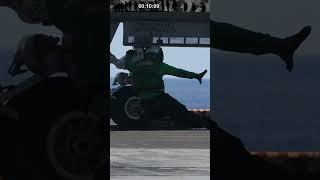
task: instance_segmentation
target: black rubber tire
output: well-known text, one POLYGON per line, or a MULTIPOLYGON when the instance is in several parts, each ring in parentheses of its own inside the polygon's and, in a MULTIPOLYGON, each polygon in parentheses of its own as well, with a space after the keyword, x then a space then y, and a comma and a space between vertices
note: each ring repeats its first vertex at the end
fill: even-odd
POLYGON ((150 126, 150 122, 149 122, 141 117, 137 119, 133 119, 128 116, 125 111, 125 105, 129 98, 136 97, 138 98, 132 86, 123 86, 112 94, 110 106, 111 118, 118 126, 120 128, 124 128, 128 129, 135 128, 142 128, 150 126))
POLYGON ((17 179, 25 179, 25 178, 37 180, 71 180, 65 177, 56 170, 50 160, 47 145, 48 136, 50 131, 60 117, 71 111, 77 110, 81 109, 79 98, 76 97, 70 82, 67 78, 57 77, 48 79, 24 93, 10 101, 8 105, 20 113, 19 116, 19 123, 16 124, 14 130, 17 137, 17 149, 15 162, 19 173, 13 175, 17 179))

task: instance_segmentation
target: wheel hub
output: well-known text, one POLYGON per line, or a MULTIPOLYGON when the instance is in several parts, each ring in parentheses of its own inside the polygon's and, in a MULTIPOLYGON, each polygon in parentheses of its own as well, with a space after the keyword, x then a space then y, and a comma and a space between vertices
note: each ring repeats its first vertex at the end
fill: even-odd
POLYGON ((98 131, 97 127, 100 123, 98 118, 93 115, 89 115, 81 112, 72 112, 64 116, 53 125, 48 135, 47 142, 47 150, 49 159, 52 165, 59 175, 67 179, 74 180, 91 180, 97 167, 101 164, 104 159, 104 145, 103 137, 100 137, 97 132, 98 131))
POLYGON ((140 119, 141 114, 142 116, 143 110, 143 109, 141 105, 141 99, 139 97, 135 96, 131 97, 126 101, 126 102, 124 106, 124 109, 127 116, 132 119, 136 120, 140 119))

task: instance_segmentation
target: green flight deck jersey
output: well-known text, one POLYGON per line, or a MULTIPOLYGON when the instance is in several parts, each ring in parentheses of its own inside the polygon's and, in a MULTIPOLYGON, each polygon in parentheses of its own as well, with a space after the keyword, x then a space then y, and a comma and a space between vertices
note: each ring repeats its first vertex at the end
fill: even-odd
POLYGON ((132 84, 134 88, 142 99, 151 99, 159 95, 164 92, 164 88, 163 75, 170 75, 178 77, 191 79, 196 78, 198 74, 181 69, 176 68, 165 63, 161 60, 153 59, 149 57, 151 56, 146 56, 145 59, 139 61, 139 62, 135 63, 130 56, 127 56, 125 62, 126 69, 130 71, 130 75, 132 79, 132 84))

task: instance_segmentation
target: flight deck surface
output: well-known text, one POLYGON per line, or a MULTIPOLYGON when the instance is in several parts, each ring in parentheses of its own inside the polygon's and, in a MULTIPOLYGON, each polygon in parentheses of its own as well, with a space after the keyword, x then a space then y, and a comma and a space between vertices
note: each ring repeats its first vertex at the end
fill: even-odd
POLYGON ((120 180, 150 179, 169 180, 173 179, 190 180, 196 179, 203 180, 210 180, 210 133, 208 130, 200 129, 195 130, 168 130, 146 131, 110 131, 110 178, 115 180, 122 179, 120 180))

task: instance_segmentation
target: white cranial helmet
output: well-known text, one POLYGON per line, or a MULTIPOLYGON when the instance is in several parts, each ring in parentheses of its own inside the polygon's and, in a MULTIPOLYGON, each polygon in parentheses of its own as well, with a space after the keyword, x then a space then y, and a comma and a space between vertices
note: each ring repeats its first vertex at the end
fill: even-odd
POLYGON ((136 64, 142 61, 143 59, 144 61, 144 47, 133 47, 132 51, 131 49, 132 54, 129 55, 130 59, 130 61, 133 63, 131 64, 136 64))
POLYGON ((137 59, 144 59, 144 47, 134 47, 133 50, 134 54, 137 59))

